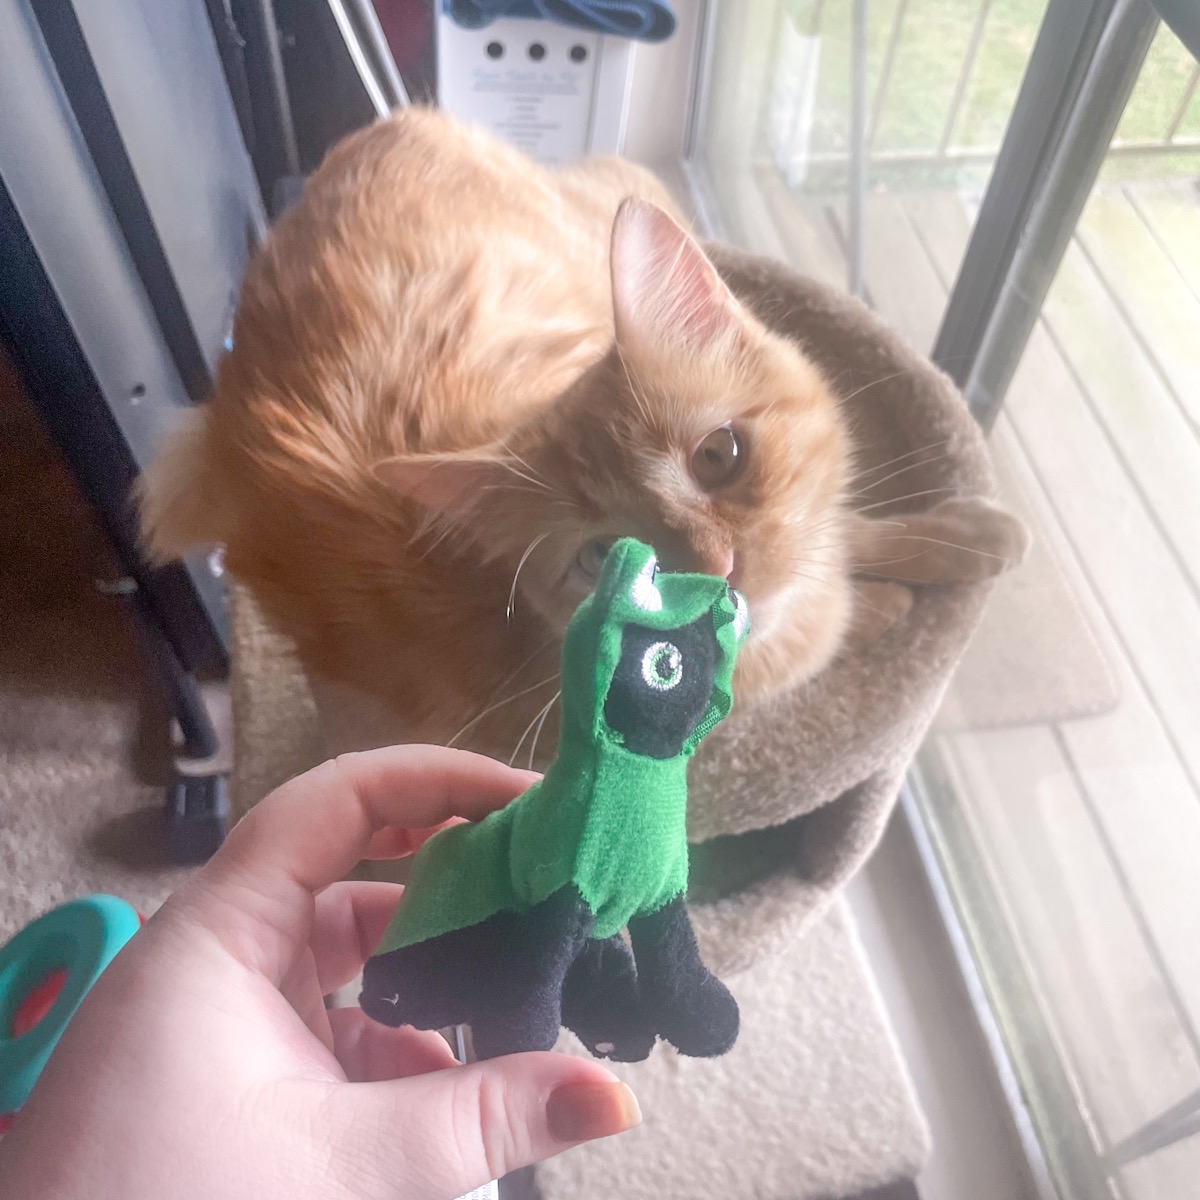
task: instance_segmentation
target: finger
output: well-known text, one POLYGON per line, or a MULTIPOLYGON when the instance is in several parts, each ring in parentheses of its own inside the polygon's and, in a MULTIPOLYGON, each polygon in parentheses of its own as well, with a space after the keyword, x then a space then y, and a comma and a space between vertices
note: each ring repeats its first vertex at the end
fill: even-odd
POLYGON ((323 992, 318 985, 316 968, 311 950, 305 947, 279 982, 279 990, 297 1015, 314 1036, 332 1052, 333 1044, 323 992))
POLYGON ((477 820, 506 804, 539 777, 476 754, 434 746, 400 746, 340 756, 286 783, 256 806, 235 828, 208 866, 210 878, 250 868, 264 887, 319 889, 343 877, 362 857, 375 831, 391 826, 414 830, 429 829, 457 816, 477 820))
POLYGON ((219 936, 231 955, 277 983, 308 938, 313 908, 312 893, 343 877, 361 858, 376 831, 390 825, 419 829, 434 827, 456 816, 479 819, 527 789, 538 777, 468 752, 428 746, 402 746, 340 756, 283 785, 254 808, 234 829, 213 858, 180 892, 173 909, 184 909, 219 936))
POLYGON ((445 1069, 456 1065, 455 1057, 445 1039, 435 1032, 415 1030, 411 1027, 390 1028, 371 1020, 358 1007, 329 1010, 328 1014, 334 1045, 334 1052, 348 1079, 354 1082, 387 1081, 445 1069))
POLYGON ((327 995, 348 983, 359 974, 365 961, 376 949, 404 890, 399 884, 360 881, 335 883, 316 895, 310 944, 322 993, 327 995))
POLYGON ((342 1088, 324 1114, 335 1126, 329 1139, 332 1147, 353 1146, 357 1167, 371 1182, 364 1192, 433 1200, 461 1195, 507 1173, 543 1160, 579 1143, 615 1134, 639 1124, 640 1112, 632 1093, 600 1065, 560 1054, 540 1053, 509 1056, 389 1083, 370 1083, 342 1088))
POLYGON ((405 829, 397 827, 387 827, 375 832, 362 856, 365 860, 379 861, 399 859, 415 853, 430 837, 448 827, 462 822, 463 818, 454 818, 433 827, 421 829, 405 829))

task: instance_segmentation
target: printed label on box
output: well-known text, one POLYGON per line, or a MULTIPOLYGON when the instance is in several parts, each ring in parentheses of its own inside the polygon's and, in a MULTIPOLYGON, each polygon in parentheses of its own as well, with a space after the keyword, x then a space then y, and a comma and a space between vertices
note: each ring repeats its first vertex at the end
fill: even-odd
POLYGON ((438 22, 438 94, 441 107, 468 122, 485 127, 539 161, 551 165, 574 162, 587 153, 601 36, 536 19, 500 19, 479 30, 465 30, 443 13, 438 22))

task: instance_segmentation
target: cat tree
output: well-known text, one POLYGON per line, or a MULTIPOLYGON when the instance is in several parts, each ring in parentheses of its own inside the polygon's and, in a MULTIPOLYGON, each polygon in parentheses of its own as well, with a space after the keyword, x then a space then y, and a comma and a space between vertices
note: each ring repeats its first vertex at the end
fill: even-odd
MULTIPOLYGON (((647 1122, 633 1134, 583 1148, 538 1167, 536 1184, 544 1199, 669 1198, 703 1194, 730 1197, 848 1197, 913 1180, 928 1151, 925 1127, 839 891, 874 849, 906 771, 985 605, 987 584, 918 588, 908 615, 870 645, 842 655, 815 680, 768 705, 733 717, 711 737, 691 769, 690 835, 694 844, 692 912, 706 961, 729 982, 742 1007, 744 1035, 732 1053, 716 1061, 682 1060, 661 1047, 647 1063, 617 1068, 641 1098, 647 1122)), ((715 245, 708 252, 731 287, 770 328, 799 341, 848 397, 863 503, 878 515, 915 507, 905 496, 990 495, 992 479, 983 439, 953 384, 856 300, 772 262, 715 245)), ((281 781, 337 749, 290 644, 266 626, 247 592, 235 590, 233 608, 235 738, 234 807, 241 812, 281 781)), ((565 1035, 560 1048, 580 1053, 565 1035)))

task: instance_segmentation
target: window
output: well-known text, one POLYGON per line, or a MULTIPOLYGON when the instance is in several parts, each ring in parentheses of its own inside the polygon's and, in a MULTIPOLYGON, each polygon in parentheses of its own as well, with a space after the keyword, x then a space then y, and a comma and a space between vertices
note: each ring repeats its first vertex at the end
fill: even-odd
POLYGON ((861 253, 861 293, 888 321, 958 378, 989 432, 1001 497, 1033 526, 1037 545, 1022 570, 1001 579, 914 772, 914 795, 964 923, 1055 1180, 1063 1195, 1186 1200, 1200 1181, 1200 198, 1200 64, 1144 0, 874 0, 858 37, 850 0, 713 2, 690 178, 716 231, 839 286, 851 282, 861 253))

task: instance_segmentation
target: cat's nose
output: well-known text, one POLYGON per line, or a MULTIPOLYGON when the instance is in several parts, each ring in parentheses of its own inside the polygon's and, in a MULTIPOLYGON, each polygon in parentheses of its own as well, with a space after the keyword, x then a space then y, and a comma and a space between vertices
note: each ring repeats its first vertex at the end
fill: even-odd
POLYGON ((659 551, 659 565, 664 571, 706 574, 728 579, 736 586, 737 563, 735 551, 732 545, 722 544, 718 541, 697 545, 695 541, 681 539, 673 544, 668 543, 655 546, 659 551))
POLYGON ((736 568, 736 559, 734 550, 730 547, 712 551, 701 556, 700 572, 731 580, 736 568))

